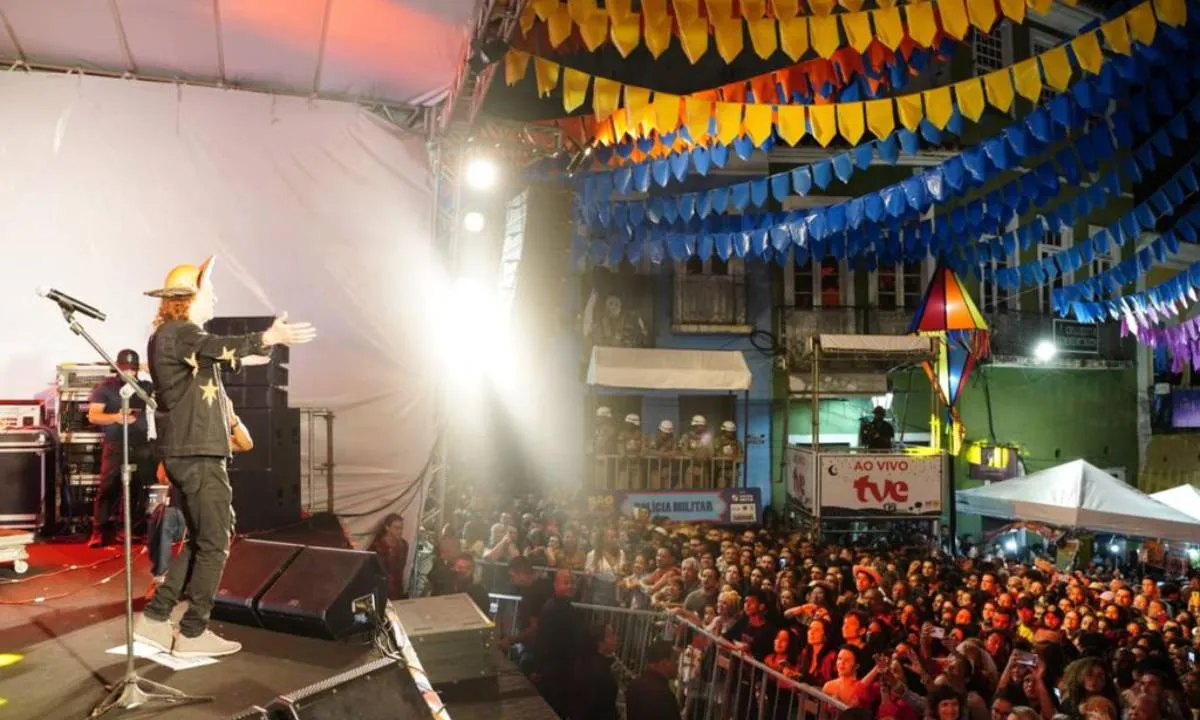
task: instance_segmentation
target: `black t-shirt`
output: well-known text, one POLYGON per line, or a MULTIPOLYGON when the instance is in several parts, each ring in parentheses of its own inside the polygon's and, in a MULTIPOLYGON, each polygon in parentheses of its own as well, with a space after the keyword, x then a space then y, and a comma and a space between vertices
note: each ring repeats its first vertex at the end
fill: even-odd
POLYGON ((751 624, 748 617, 743 616, 725 633, 725 639, 737 643, 745 643, 751 656, 761 662, 774 651, 774 639, 778 629, 768 621, 757 627, 751 624))
MULTIPOLYGON (((104 380, 94 387, 89 398, 89 402, 103 404, 105 413, 119 413, 121 409, 120 391, 124 383, 120 376, 114 375, 104 380)), ((129 426, 129 437, 131 442, 146 442, 147 426, 144 401, 135 394, 130 397, 130 408, 137 411, 135 422, 129 426)), ((106 441, 118 443, 122 442, 122 425, 117 423, 97 427, 103 434, 106 441)), ((147 393, 153 393, 153 385, 144 381, 138 381, 147 393)))

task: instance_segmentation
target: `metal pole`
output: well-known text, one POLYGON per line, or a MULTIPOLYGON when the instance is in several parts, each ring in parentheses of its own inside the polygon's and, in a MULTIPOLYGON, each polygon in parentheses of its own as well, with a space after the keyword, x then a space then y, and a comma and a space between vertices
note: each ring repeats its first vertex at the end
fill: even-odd
POLYGON ((334 429, 333 427, 334 415, 331 410, 325 410, 322 414, 325 420, 326 430, 326 457, 327 511, 331 513, 334 512, 334 487, 335 483, 334 478, 334 429))
POLYGON ((743 434, 743 455, 741 459, 742 465, 742 486, 748 488, 748 442, 749 438, 748 429, 749 404, 750 398, 749 393, 749 389, 744 391, 743 424, 742 432, 743 434))
POLYGON ((819 386, 820 378, 819 364, 821 347, 819 336, 812 336, 812 384, 811 393, 812 439, 813 467, 815 475, 814 482, 815 489, 814 508, 814 528, 818 540, 821 534, 821 517, 822 489, 820 451, 820 410, 819 406, 820 396, 819 386))

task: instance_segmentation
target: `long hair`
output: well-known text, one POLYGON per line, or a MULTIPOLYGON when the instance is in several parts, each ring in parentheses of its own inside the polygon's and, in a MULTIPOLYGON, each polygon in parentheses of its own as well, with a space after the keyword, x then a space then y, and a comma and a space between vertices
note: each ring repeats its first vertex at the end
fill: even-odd
POLYGON ((155 331, 163 324, 169 321, 187 320, 194 296, 186 296, 188 297, 162 298, 153 324, 155 331))

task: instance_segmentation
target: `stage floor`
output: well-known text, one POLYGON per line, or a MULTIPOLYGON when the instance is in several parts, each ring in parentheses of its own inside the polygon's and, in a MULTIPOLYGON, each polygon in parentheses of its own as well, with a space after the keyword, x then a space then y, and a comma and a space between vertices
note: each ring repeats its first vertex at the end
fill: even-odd
MULTIPOLYGON (((124 676, 124 655, 109 655, 104 651, 124 643, 122 563, 117 549, 92 550, 81 544, 48 543, 30 546, 30 572, 18 577, 10 567, 0 567, 0 654, 19 655, 0 668, 0 716, 14 719, 76 720, 87 717, 92 707, 105 697, 105 685, 124 676), (52 570, 73 564, 84 566, 99 561, 100 565, 52 575, 52 570), (47 598, 43 603, 12 605, 39 597, 47 598), (112 580, 96 585, 110 575, 112 580)), ((244 644, 243 651, 211 665, 174 672, 149 660, 136 661, 142 675, 193 695, 215 695, 215 702, 172 709, 165 716, 175 720, 226 718, 254 704, 265 704, 278 695, 301 688, 379 657, 372 647, 316 640, 223 623, 213 623, 214 631, 244 644)), ((135 610, 139 610, 150 579, 147 556, 135 545, 134 578, 135 610)), ((148 717, 150 713, 132 713, 121 717, 148 717)))
MULTIPOLYGON (((30 546, 30 571, 17 576, 9 566, 0 566, 0 718, 7 720, 82 720, 106 695, 105 685, 124 676, 125 655, 106 654, 107 650, 124 644, 124 582, 119 549, 90 549, 78 543, 43 543, 30 546), (71 564, 80 569, 63 572, 71 564), (41 596, 44 602, 28 603, 41 596)), ((213 702, 158 711, 121 714, 121 718, 157 717, 159 712, 168 720, 200 720, 227 718, 254 705, 265 705, 276 697, 325 679, 380 657, 373 647, 305 638, 214 621, 214 631, 244 644, 242 651, 210 665, 175 672, 146 658, 135 661, 140 675, 190 694, 215 696, 213 702)), ((445 703, 452 720, 558 720, 528 681, 507 660, 499 659, 498 693, 449 692, 445 703)), ((140 546, 135 546, 133 567, 134 611, 140 610, 150 580, 148 559, 140 546)))

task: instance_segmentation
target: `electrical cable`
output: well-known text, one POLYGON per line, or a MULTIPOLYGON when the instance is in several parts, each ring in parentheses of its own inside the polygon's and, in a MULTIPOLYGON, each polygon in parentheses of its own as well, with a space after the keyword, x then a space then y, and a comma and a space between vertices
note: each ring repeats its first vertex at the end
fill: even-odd
POLYGON ((773 333, 769 331, 756 329, 749 332, 747 337, 753 348, 761 354, 768 357, 774 357, 786 354, 786 348, 782 347, 777 336, 773 333))

